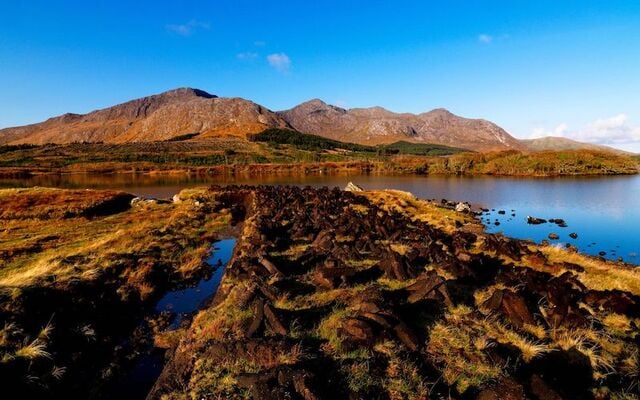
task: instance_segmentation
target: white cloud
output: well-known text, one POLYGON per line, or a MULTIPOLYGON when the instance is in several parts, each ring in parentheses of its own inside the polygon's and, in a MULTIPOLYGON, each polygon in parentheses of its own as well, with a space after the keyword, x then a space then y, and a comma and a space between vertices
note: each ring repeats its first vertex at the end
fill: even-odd
POLYGON ((239 53, 235 56, 239 59, 244 61, 253 60, 257 58, 258 58, 259 54, 254 52, 242 52, 244 53, 239 53))
POLYGON ((598 119, 589 124, 581 131, 577 134, 583 139, 592 142, 606 144, 612 144, 640 142, 640 127, 632 127, 629 123, 627 114, 622 113, 611 117, 602 119, 598 119))
POLYGON ((640 144, 640 126, 632 126, 629 121, 628 114, 621 113, 610 117, 597 119, 586 125, 581 129, 571 130, 567 124, 563 123, 552 130, 548 130, 544 128, 537 128, 532 131, 531 137, 552 136, 560 136, 584 142, 594 143, 607 145, 640 144))
POLYGON ((561 123, 551 130, 548 130, 544 128, 535 128, 532 132, 530 136, 532 138, 536 138, 548 136, 564 137, 567 132, 569 127, 566 123, 561 123))
POLYGON ((478 35, 478 40, 480 43, 487 44, 491 43, 493 40, 493 36, 492 36, 488 34, 482 34, 478 35))
POLYGON ((277 70, 284 73, 288 72, 291 66, 291 61, 288 55, 284 53, 275 53, 267 56, 267 60, 270 65, 277 70))
POLYGON ((184 24, 171 24, 166 26, 166 29, 171 32, 177 34, 181 36, 189 36, 196 32, 199 29, 203 29, 207 30, 210 28, 210 24, 208 22, 204 22, 195 20, 192 20, 184 24))

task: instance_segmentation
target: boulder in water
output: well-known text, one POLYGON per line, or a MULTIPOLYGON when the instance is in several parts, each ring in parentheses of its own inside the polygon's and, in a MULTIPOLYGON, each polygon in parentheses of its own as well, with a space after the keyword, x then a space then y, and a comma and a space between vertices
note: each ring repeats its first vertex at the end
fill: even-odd
POLYGON ((353 192, 360 192, 364 191, 364 189, 358 185, 352 182, 349 182, 346 186, 344 190, 346 191, 353 192))
POLYGON ((536 225, 546 223, 547 221, 547 220, 540 218, 529 216, 527 216, 527 223, 530 224, 536 225))
POLYGON ((471 211, 471 207, 466 203, 460 202, 456 204, 455 209, 456 212, 463 212, 467 213, 471 211))

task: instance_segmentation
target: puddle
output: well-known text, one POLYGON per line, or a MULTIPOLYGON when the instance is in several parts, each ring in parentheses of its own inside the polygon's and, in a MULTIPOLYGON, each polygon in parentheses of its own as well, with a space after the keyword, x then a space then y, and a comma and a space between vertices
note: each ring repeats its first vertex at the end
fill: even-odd
POLYGON ((210 266, 215 269, 214 273, 207 279, 203 279, 194 287, 173 291, 166 294, 156 305, 156 311, 159 312, 169 311, 175 314, 168 329, 175 329, 179 327, 184 317, 199 309, 204 301, 208 300, 216 291, 224 273, 224 267, 230 259, 237 239, 226 239, 214 243, 214 251, 207 261, 210 266))
MULTIPOLYGON (((199 309, 215 294, 223 276, 226 265, 230 261, 237 239, 226 239, 213 243, 214 251, 206 261, 215 271, 206 279, 202 279, 196 286, 169 292, 157 303, 155 310, 158 314, 169 310, 173 315, 170 325, 167 329, 171 330, 179 327, 184 318, 190 315, 199 309)), ((164 350, 153 349, 150 353, 140 357, 130 371, 118 381, 111 393, 113 398, 121 400, 136 400, 145 398, 164 367, 164 350)))

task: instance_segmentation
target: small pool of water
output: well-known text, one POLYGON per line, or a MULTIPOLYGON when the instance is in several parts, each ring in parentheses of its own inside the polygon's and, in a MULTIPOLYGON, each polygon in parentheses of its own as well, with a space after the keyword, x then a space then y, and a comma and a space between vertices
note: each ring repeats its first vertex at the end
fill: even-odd
MULTIPOLYGON (((214 270, 212 275, 198 282, 195 286, 169 292, 159 300, 155 308, 156 313, 168 311, 172 313, 172 318, 168 329, 172 330, 178 328, 184 319, 204 306, 205 302, 211 299, 217 290, 224 274, 225 268, 231 258, 237 239, 225 239, 214 243, 214 250, 206 262, 214 270)), ((164 364, 164 351, 157 349, 151 349, 149 353, 139 358, 134 366, 115 385, 110 397, 120 400, 137 400, 145 398, 162 371, 164 364)))
POLYGON ((224 267, 231 258, 236 241, 236 239, 226 239, 214 243, 215 248, 212 255, 208 258, 207 262, 214 270, 213 274, 207 279, 201 280, 196 286, 169 292, 156 304, 156 312, 170 311, 174 315, 169 328, 172 329, 179 327, 184 317, 192 313, 201 308, 203 302, 209 299, 216 291, 224 273, 224 267))

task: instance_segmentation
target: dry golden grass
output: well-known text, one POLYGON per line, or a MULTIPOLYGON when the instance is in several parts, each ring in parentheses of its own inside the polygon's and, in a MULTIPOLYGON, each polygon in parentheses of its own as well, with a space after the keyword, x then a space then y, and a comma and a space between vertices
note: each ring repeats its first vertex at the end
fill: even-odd
MULTIPOLYGON (((173 262, 178 272, 186 275, 200 267, 209 247, 208 242, 200 242, 196 247, 192 244, 204 234, 212 235, 228 224, 228 215, 213 217, 204 214, 192 201, 178 204, 149 204, 112 215, 87 219, 79 217, 56 217, 60 212, 49 213, 50 219, 24 218, 10 220, 11 224, 0 229, 0 252, 13 255, 0 258, 0 287, 22 287, 36 284, 44 278, 59 283, 77 275, 89 280, 98 277, 101 271, 117 263, 119 259, 146 254, 150 254, 150 263, 173 262), (49 237, 54 238, 37 246, 28 246, 35 238, 49 237), (29 250, 15 254, 15 248, 27 247, 29 250)), ((13 193, 17 190, 0 191, 0 198, 28 198, 30 202, 39 203, 54 196, 58 202, 50 206, 56 209, 66 206, 57 203, 70 203, 75 210, 85 204, 92 204, 98 199, 109 198, 111 192, 88 191, 88 199, 83 199, 77 206, 74 199, 79 193, 52 189, 53 195, 46 189, 19 189, 19 196, 13 193)), ((144 284, 144 272, 150 272, 150 267, 140 258, 140 268, 131 274, 129 283, 140 284, 143 294, 150 295, 150 288, 144 284)), ((205 196, 207 191, 200 189, 181 195, 186 199, 195 195, 205 196)))
POLYGON ((460 223, 481 226, 477 222, 470 217, 460 213, 440 207, 432 203, 418 199, 409 192, 394 190, 386 190, 382 191, 366 191, 357 193, 368 198, 372 203, 389 212, 394 211, 410 217, 412 220, 427 223, 443 230, 448 233, 453 233, 457 229, 455 225, 456 221, 460 223))
POLYGON ((562 248, 554 246, 544 246, 539 249, 548 257, 550 262, 556 263, 567 262, 573 263, 581 266, 586 270, 583 272, 575 272, 582 283, 589 288, 597 290, 614 290, 616 289, 629 292, 636 295, 640 295, 640 268, 632 267, 609 261, 602 261, 592 257, 578 253, 572 252, 562 248))
POLYGON ((39 339, 36 339, 31 342, 19 348, 15 352, 15 357, 28 359, 32 360, 40 358, 51 358, 51 354, 46 351, 46 343, 45 343, 39 339))

